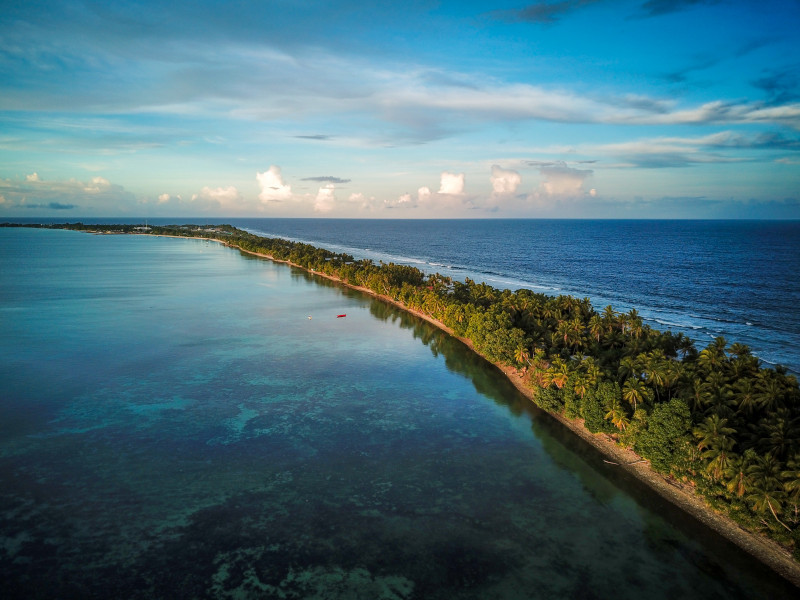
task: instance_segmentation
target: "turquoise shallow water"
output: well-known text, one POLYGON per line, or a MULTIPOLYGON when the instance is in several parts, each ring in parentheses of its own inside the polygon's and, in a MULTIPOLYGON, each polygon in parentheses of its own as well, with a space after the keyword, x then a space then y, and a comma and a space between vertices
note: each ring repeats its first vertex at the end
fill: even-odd
POLYGON ((72 232, 0 229, 0 382, 0 579, 3 598, 658 598, 782 598, 797 591, 603 462, 598 455, 530 406, 496 370, 433 327, 382 303, 300 272, 203 241, 131 236, 96 236, 72 232))

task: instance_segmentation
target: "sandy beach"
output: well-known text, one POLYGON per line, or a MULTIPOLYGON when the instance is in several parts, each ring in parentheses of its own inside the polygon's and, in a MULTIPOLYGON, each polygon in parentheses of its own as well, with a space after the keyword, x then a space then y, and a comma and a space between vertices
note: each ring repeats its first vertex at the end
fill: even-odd
MULTIPOLYGON (((713 510, 692 488, 673 479, 669 479, 653 471, 648 462, 631 450, 622 448, 606 434, 591 434, 583 425, 582 420, 571 420, 558 415, 549 415, 591 445, 606 457, 607 461, 615 464, 647 485, 657 493, 768 566, 787 580, 800 588, 800 564, 794 560, 788 550, 771 540, 745 530, 728 517, 713 510)), ((419 311, 412 309, 386 296, 378 294, 367 288, 348 284, 335 277, 315 271, 311 271, 289 261, 279 260, 269 255, 247 251, 220 239, 213 240, 250 254, 288 265, 372 296, 399 308, 426 321, 459 340, 479 355, 469 340, 455 336, 452 330, 439 321, 419 311)), ((519 391, 533 402, 533 391, 524 384, 521 375, 515 368, 494 365, 503 372, 519 391)))

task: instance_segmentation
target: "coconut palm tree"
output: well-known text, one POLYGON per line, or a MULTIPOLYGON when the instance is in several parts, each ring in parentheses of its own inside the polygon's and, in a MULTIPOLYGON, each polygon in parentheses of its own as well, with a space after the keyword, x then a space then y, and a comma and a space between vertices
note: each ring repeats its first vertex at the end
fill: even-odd
POLYGON ((548 370, 548 374, 549 384, 553 384, 560 389, 567 383, 570 373, 569 365, 559 357, 553 360, 549 369, 548 370))
POLYGON ((607 412, 604 416, 605 419, 611 421, 614 426, 619 430, 624 432, 630 423, 630 419, 627 414, 623 406, 615 395, 610 399, 606 405, 607 412))
POLYGON ((590 387, 589 381, 585 373, 578 372, 573 375, 574 383, 573 389, 576 395, 581 398, 584 398, 590 387))
POLYGON ((702 457, 709 461, 706 467, 706 471, 714 482, 719 481, 727 470, 732 466, 732 462, 737 455, 732 451, 736 443, 734 439, 725 437, 721 439, 702 453, 702 457))
POLYGON ((632 356, 626 356, 619 360, 618 375, 619 381, 623 381, 628 378, 641 379, 641 368, 638 359, 632 356))
POLYGON ((529 360, 530 356, 528 349, 524 345, 520 344, 516 348, 514 352, 514 358, 516 362, 520 365, 524 366, 530 364, 529 360))
POLYGON ((757 391, 752 379, 744 378, 736 381, 733 388, 733 399, 737 406, 737 411, 747 416, 751 416, 757 405, 757 391))
POLYGON ((589 331, 592 336, 599 343, 603 333, 604 327, 602 318, 597 314, 593 314, 589 320, 589 331))
POLYGON ((774 371, 764 369, 758 373, 756 386, 758 391, 757 400, 759 407, 764 410, 772 411, 782 403, 783 387, 779 381, 774 371))
POLYGON ((760 456, 748 467, 747 472, 752 482, 750 490, 746 495, 746 499, 756 513, 762 514, 769 511, 778 523, 790 531, 792 530, 778 518, 778 514, 781 510, 786 497, 786 493, 781 478, 781 464, 770 454, 764 456, 760 456))
POLYGON ((643 403, 649 399, 650 392, 641 380, 633 378, 629 378, 624 383, 622 391, 623 399, 630 403, 635 413, 638 403, 643 403))
POLYGON ((609 332, 616 326, 617 322, 617 314, 611 305, 607 305, 604 309, 602 315, 602 319, 606 327, 609 332))
POLYGON ((644 331, 643 323, 641 317, 639 317, 638 313, 635 309, 631 309, 626 317, 627 326, 631 334, 634 338, 639 339, 644 331))
POLYGON ((758 441, 758 445, 765 453, 769 453, 779 459, 785 458, 800 449, 800 417, 791 418, 788 409, 782 408, 770 416, 769 420, 760 428, 763 433, 758 441))
POLYGON ((645 379, 654 388, 656 395, 658 401, 659 399, 659 389, 665 386, 667 379, 667 360, 662 350, 657 349, 650 352, 646 355, 646 362, 644 368, 645 379))
POLYGON ((756 455, 753 450, 746 450, 743 455, 735 455, 730 458, 728 467, 724 474, 726 482, 726 487, 729 492, 740 498, 744 496, 749 491, 751 483, 750 476, 746 473, 749 466, 754 462, 756 455))
POLYGON ((784 482, 784 489, 787 494, 787 501, 793 505, 794 509, 794 515, 793 522, 796 523, 800 520, 800 453, 796 453, 787 463, 786 470, 780 474, 784 482))
POLYGON ((707 373, 713 372, 721 368, 726 358, 725 349, 727 342, 722 336, 716 338, 710 345, 700 352, 697 361, 698 365, 707 373))
POLYGON ((687 397, 689 401, 690 408, 695 412, 699 412, 705 409, 711 400, 711 394, 706 383, 699 378, 695 377, 692 381, 688 388, 688 393, 687 397))
POLYGON ((713 414, 709 416, 693 430, 693 435, 698 441, 697 447, 701 450, 708 448, 721 446, 729 438, 736 433, 735 429, 727 426, 727 419, 721 417, 717 414, 713 414))

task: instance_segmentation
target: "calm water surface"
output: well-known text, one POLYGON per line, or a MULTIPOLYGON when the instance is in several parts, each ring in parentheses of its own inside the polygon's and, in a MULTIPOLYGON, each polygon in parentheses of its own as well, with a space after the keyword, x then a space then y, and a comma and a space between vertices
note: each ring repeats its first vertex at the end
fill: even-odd
POLYGON ((498 372, 441 332, 376 300, 312 279, 306 274, 203 241, 131 236, 99 236, 63 231, 0 229, 0 574, 2 598, 651 598, 790 598, 798 591, 609 466, 593 451, 530 406, 498 372))

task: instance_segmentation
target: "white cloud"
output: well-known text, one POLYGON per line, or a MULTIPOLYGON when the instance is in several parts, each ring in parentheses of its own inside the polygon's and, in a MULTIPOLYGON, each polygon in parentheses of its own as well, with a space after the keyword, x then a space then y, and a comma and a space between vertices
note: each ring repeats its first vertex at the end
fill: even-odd
POLYGON ((326 213, 332 211, 336 201, 334 184, 327 184, 324 186, 319 188, 314 205, 314 211, 326 213))
POLYGON ((40 182, 41 180, 37 172, 35 172, 31 174, 26 176, 26 181, 29 182, 40 182))
POLYGON ((460 195, 464 194, 465 178, 464 173, 456 174, 448 172, 441 172, 441 182, 438 194, 455 195, 460 195))
POLYGON ((400 195, 397 200, 384 200, 384 208, 394 209, 398 208, 401 209, 416 208, 417 204, 413 199, 410 193, 405 193, 400 195))
POLYGON ((417 194, 418 202, 423 203, 427 202, 431 199, 432 193, 429 187, 425 186, 419 188, 417 194))
POLYGON ((521 176, 516 171, 503 169, 497 165, 493 165, 490 179, 492 186, 494 195, 512 194, 516 191, 521 182, 521 176))
POLYGON ((347 201, 352 205, 356 205, 360 210, 367 211, 371 211, 375 208, 376 198, 373 196, 367 197, 362 193, 351 193, 347 201))
POLYGON ((170 198, 170 194, 166 193, 165 193, 158 195, 158 202, 159 204, 163 204, 169 202, 170 198))
POLYGON ((284 183, 279 166, 271 165, 267 171, 262 173, 257 172, 256 178, 261 189, 259 199, 263 202, 278 202, 290 199, 292 197, 291 186, 284 183))
POLYGON ((203 209, 208 208, 234 209, 240 207, 243 201, 243 197, 235 186, 222 187, 212 188, 206 185, 198 194, 194 194, 191 199, 194 203, 200 201, 203 209))
POLYGON ((92 178, 90 182, 85 186, 84 191, 92 193, 98 193, 102 191, 108 190, 111 186, 110 182, 106 179, 102 177, 97 176, 92 178))
POLYGON ((564 162, 557 162, 551 165, 541 166, 540 171, 544 178, 544 180, 541 185, 543 193, 548 196, 558 196, 571 197, 582 196, 584 193, 583 188, 585 180, 592 174, 592 170, 582 170, 569 167, 564 162))

